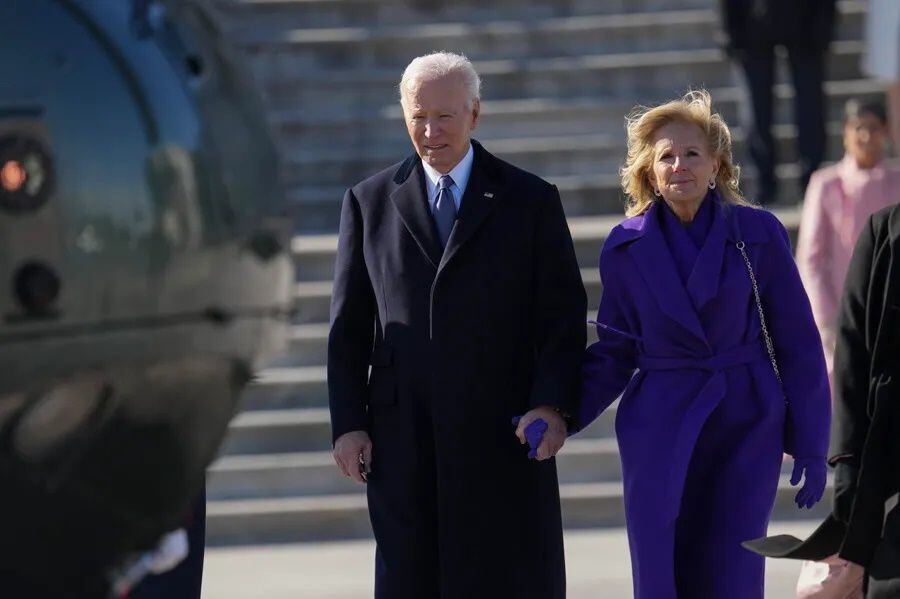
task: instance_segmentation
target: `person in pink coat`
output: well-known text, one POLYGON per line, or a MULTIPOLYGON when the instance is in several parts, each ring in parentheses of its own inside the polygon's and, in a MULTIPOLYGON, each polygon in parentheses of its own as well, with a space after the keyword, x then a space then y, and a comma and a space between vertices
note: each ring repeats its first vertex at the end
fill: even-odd
POLYGON ((900 168, 885 163, 885 155, 889 132, 885 109, 880 103, 849 100, 845 106, 844 135, 845 155, 840 162, 816 171, 811 177, 804 201, 796 251, 796 260, 823 342, 829 376, 832 379, 835 342, 835 327, 840 297, 855 242, 871 214, 900 200, 900 168))

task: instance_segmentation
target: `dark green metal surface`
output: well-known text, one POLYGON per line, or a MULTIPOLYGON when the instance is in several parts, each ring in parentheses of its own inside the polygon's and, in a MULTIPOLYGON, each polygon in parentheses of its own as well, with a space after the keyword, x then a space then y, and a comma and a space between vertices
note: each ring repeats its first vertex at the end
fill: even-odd
MULTIPOLYGON (((86 570, 108 564, 171 526, 202 483, 203 472, 221 441, 241 388, 260 359, 284 345, 293 276, 288 249, 290 226, 278 177, 278 161, 258 94, 203 1, 3 0, 0 4, 0 489, 0 528, 19 545, 20 567, 29 568, 28 551, 49 552, 42 565, 85 543, 69 541, 92 530, 96 541, 74 563, 86 570), (68 533, 55 517, 35 529, 34 520, 48 513, 67 518, 68 533), (33 543, 14 536, 38 532, 33 543)), ((59 578, 79 576, 74 567, 64 566, 59 578)))

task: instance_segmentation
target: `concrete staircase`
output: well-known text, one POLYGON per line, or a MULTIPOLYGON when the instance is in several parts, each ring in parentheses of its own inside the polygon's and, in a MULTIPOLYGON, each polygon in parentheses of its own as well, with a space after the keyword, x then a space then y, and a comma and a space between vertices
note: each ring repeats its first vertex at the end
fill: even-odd
MULTIPOLYGON (((263 372, 250 390, 209 478, 208 537, 211 544, 259 543, 364 537, 371 534, 363 489, 340 477, 331 457, 324 364, 329 301, 340 200, 345 188, 411 152, 396 100, 396 82, 410 58, 435 49, 462 51, 474 60, 484 80, 483 118, 477 136, 489 150, 556 183, 561 189, 592 311, 596 309, 601 291, 596 262, 604 237, 621 216, 623 201, 616 172, 624 156, 623 116, 637 103, 650 103, 678 95, 691 85, 710 88, 717 107, 733 125, 738 124, 741 102, 731 68, 715 45, 716 17, 710 0, 216 0, 231 33, 244 49, 268 101, 272 124, 283 150, 289 192, 298 216, 293 251, 297 265, 296 316, 288 352, 263 372)), ((613 434, 614 410, 609 411, 593 426, 568 442, 559 459, 564 518, 567 527, 620 526, 624 523, 619 461, 613 434)), ((840 110, 847 97, 878 95, 880 87, 862 77, 859 65, 865 2, 842 0, 838 35, 829 64, 829 160, 840 157, 840 110)), ((781 149, 780 175, 786 183, 776 212, 794 233, 798 222, 794 129, 790 122, 792 93, 788 85, 778 85, 777 136, 781 149)), ((793 489, 782 479, 774 518, 820 517, 828 506, 801 513, 791 504, 793 489)), ((742 155, 744 133, 735 126, 738 156, 742 155)))

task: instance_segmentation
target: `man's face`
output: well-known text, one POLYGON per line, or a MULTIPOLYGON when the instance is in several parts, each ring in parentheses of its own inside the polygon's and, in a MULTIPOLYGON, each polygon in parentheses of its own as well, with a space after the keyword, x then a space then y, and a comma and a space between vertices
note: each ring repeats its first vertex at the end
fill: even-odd
POLYGON ((417 89, 405 91, 403 106, 408 133, 419 156, 428 164, 442 174, 446 174, 458 164, 468 151, 471 135, 477 124, 480 106, 477 100, 469 106, 467 90, 462 77, 456 73, 439 78, 420 82, 417 89))

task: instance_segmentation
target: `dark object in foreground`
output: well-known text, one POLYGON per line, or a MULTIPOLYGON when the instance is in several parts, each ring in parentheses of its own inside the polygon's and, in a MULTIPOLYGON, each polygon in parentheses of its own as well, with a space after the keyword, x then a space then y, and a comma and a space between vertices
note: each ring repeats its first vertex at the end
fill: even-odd
POLYGON ((836 495, 833 513, 806 542, 775 537, 759 539, 744 547, 771 557, 807 558, 837 553, 841 558, 865 567, 869 578, 867 595, 869 599, 900 598, 900 505, 885 513, 889 500, 900 492, 900 438, 896 435, 900 427, 900 364, 897 360, 900 339, 900 274, 900 205, 895 205, 872 214, 856 244, 842 296, 835 359, 835 418, 830 450, 831 462, 836 465, 836 495))
POLYGON ((791 535, 777 535, 755 539, 742 543, 743 547, 755 553, 765 557, 820 561, 829 556, 835 554, 846 531, 845 525, 836 520, 833 516, 829 516, 805 541, 791 535))
POLYGON ((277 174, 277 161, 259 100, 202 1, 169 2, 109 0, 19 0, 0 3, 0 286, 0 580, 4 597, 103 597, 109 571, 130 554, 153 548, 163 533, 181 527, 192 499, 201 491, 206 467, 216 454, 243 389, 262 356, 280 347, 286 334, 292 268, 287 250, 290 231, 277 174))

